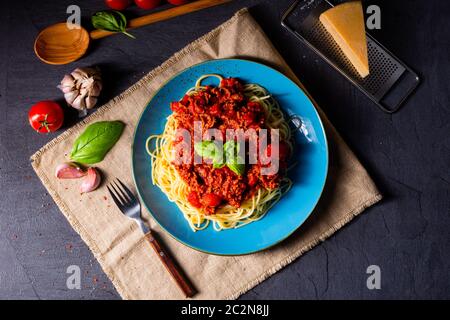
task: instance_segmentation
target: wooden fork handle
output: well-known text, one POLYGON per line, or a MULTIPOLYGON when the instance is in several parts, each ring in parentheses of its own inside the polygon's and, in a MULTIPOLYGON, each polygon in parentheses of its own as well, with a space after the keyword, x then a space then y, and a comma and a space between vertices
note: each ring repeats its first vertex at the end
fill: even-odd
POLYGON ((146 238, 158 256, 168 272, 169 272, 176 283, 181 290, 182 290, 186 297, 192 297, 196 292, 188 280, 186 279, 172 259, 161 246, 154 236, 150 232, 146 234, 146 238))

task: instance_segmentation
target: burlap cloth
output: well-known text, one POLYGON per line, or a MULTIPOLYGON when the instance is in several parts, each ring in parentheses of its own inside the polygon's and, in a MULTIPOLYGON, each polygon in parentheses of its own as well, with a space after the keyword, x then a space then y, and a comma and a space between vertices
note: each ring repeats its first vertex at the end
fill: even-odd
MULTIPOLYGON (((104 185, 95 191, 82 196, 78 193, 79 181, 59 181, 53 176, 56 165, 67 160, 65 155, 69 152, 74 140, 85 128, 87 124, 101 120, 120 120, 126 123, 126 128, 118 143, 98 166, 105 174, 106 182, 114 175, 133 187, 131 172, 131 149, 134 130, 141 113, 156 90, 173 75, 194 64, 210 59, 234 57, 240 57, 264 62, 280 70, 299 83, 297 79, 247 10, 243 8, 229 20, 211 32, 190 44, 160 66, 149 73, 137 83, 88 117, 50 142, 32 156, 32 166, 62 212, 89 247, 123 299, 182 299, 182 295, 167 273, 136 225, 121 214, 110 198, 104 185)), ((194 299, 234 299, 264 280, 334 233, 366 208, 380 200, 381 196, 365 170, 322 112, 321 115, 328 137, 330 153, 329 175, 325 189, 318 206, 304 225, 286 240, 273 248, 256 254, 232 257, 215 256, 198 252, 179 243, 161 230, 153 220, 149 222, 180 264, 199 292, 194 299)), ((148 216, 148 212, 144 210, 143 215, 148 216)))

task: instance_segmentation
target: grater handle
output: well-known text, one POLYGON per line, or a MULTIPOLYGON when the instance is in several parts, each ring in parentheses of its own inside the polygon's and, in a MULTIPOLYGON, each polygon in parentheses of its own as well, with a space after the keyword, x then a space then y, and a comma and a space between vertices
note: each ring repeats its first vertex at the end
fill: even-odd
POLYGON ((401 76, 391 87, 380 100, 377 104, 383 111, 389 114, 392 114, 399 110, 407 99, 416 89, 420 82, 420 77, 415 72, 408 68, 407 67, 401 76))

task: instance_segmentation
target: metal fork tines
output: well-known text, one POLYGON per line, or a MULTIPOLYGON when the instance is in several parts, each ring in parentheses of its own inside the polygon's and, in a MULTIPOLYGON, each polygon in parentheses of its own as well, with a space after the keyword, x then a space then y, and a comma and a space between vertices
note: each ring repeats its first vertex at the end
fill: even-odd
POLYGON ((151 232, 150 228, 145 223, 141 216, 141 206, 139 201, 134 194, 117 178, 106 186, 112 198, 122 213, 136 222, 145 234, 145 237, 167 270, 170 274, 177 285, 182 290, 186 297, 192 297, 196 291, 195 289, 179 268, 175 262, 167 253, 156 238, 151 232))
POLYGON ((131 218, 136 222, 145 234, 150 231, 146 224, 142 221, 141 214, 141 206, 139 201, 129 189, 117 178, 109 184, 107 188, 113 200, 116 204, 122 213, 131 218))

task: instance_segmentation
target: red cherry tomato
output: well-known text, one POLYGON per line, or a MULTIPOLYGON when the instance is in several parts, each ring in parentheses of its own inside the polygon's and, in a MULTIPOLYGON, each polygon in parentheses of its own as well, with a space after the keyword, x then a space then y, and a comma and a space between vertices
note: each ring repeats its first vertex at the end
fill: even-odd
POLYGON ((170 4, 175 5, 182 5, 187 3, 191 1, 189 0, 167 0, 170 4))
POLYGON ((106 5, 110 8, 116 10, 123 10, 130 6, 132 2, 132 0, 105 0, 106 5))
POLYGON ((62 109, 59 104, 53 101, 41 101, 31 107, 28 114, 29 123, 37 132, 42 133, 47 133, 52 132, 58 130, 62 126, 64 119, 64 113, 62 109))
POLYGON ((203 196, 202 201, 205 205, 205 206, 212 207, 216 207, 222 202, 222 198, 216 194, 210 193, 203 196))
POLYGON ((196 208, 201 208, 202 206, 198 197, 197 193, 196 193, 192 191, 188 194, 187 199, 192 206, 196 208))
POLYGON ((134 0, 136 5, 142 9, 148 10, 149 9, 153 9, 157 7, 160 4, 161 0, 134 0))

